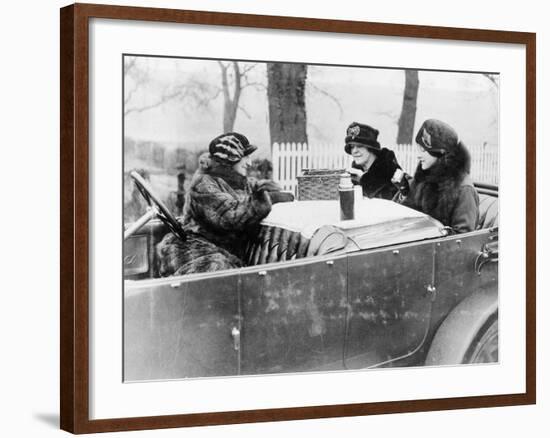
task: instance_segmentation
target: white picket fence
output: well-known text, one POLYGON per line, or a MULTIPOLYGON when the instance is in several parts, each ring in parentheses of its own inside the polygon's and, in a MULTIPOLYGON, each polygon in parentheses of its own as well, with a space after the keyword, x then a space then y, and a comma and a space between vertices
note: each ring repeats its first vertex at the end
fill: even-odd
MULTIPOLYGON (((352 157, 346 154, 342 145, 328 144, 319 144, 309 145, 305 143, 274 143, 272 149, 273 179, 279 183, 285 191, 296 193, 297 183, 296 177, 301 174, 302 169, 344 169, 351 166, 352 157)), ((481 146, 468 147, 472 157, 471 175, 474 181, 498 184, 498 151, 497 147, 481 146)), ((385 146, 394 151, 401 167, 409 174, 413 174, 417 164, 417 156, 416 147, 408 144, 403 145, 385 146)))

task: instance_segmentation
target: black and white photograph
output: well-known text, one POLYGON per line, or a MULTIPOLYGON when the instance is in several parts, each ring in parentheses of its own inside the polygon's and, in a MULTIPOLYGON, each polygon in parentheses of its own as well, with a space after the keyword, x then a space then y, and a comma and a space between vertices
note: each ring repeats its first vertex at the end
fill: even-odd
POLYGON ((228 59, 209 59, 123 54, 123 155, 124 219, 123 378, 125 382, 177 379, 322 372, 408 367, 462 366, 499 363, 498 294, 499 76, 498 72, 445 71, 363 65, 328 65, 228 59))

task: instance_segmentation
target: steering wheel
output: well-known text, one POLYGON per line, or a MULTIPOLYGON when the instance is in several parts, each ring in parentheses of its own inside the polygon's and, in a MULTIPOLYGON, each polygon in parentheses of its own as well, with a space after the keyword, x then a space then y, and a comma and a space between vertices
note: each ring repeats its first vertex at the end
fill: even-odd
POLYGON ((148 204, 147 212, 126 229, 124 233, 124 240, 136 233, 136 232, 148 222, 153 219, 158 218, 165 224, 174 235, 185 241, 185 234, 180 224, 160 199, 153 191, 148 182, 136 171, 131 171, 130 175, 134 181, 138 190, 148 204))

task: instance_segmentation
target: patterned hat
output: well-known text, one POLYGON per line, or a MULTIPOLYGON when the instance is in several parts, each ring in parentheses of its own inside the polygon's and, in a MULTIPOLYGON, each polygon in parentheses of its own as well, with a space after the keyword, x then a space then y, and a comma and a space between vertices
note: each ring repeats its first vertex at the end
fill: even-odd
POLYGON ((377 139, 379 131, 368 125, 355 122, 352 122, 347 129, 345 141, 345 151, 347 154, 351 154, 351 149, 353 145, 365 147, 372 151, 379 152, 381 148, 377 139))
POLYGON ((212 140, 209 145, 209 152, 212 157, 218 161, 227 164, 234 164, 240 161, 245 156, 249 155, 257 149, 257 146, 250 144, 248 140, 244 135, 234 132, 230 132, 220 135, 212 140))
POLYGON ((428 152, 433 155, 443 155, 449 152, 457 146, 458 142, 458 136, 455 130, 449 125, 439 120, 433 119, 428 119, 423 123, 416 136, 415 141, 418 144, 428 152))

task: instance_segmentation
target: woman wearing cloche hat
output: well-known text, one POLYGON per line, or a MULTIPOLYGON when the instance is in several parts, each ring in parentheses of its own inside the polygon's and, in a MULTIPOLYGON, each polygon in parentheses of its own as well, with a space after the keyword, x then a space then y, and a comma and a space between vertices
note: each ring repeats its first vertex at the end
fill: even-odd
POLYGON ((270 212, 272 205, 272 198, 276 198, 280 189, 274 182, 266 180, 254 180, 246 176, 251 154, 257 149, 244 135, 232 131, 216 137, 209 143, 209 152, 207 156, 201 156, 199 168, 193 177, 186 195, 183 219, 183 226, 186 236, 185 242, 178 239, 171 233, 167 234, 157 248, 161 262, 160 272, 162 276, 207 272, 243 266, 244 245, 250 233, 256 233, 260 222, 270 212))
POLYGON ((394 175, 394 182, 400 187, 401 195, 398 201, 406 205, 428 214, 438 220, 444 225, 450 227, 456 234, 476 230, 478 219, 479 198, 469 175, 470 169, 470 155, 466 147, 459 139, 457 134, 453 128, 444 122, 434 119, 428 119, 423 123, 416 136, 415 140, 418 146, 418 156, 419 162, 413 178, 406 176, 394 175))
POLYGON ((345 142, 345 152, 354 158, 351 168, 347 170, 352 176, 352 181, 356 184, 361 185, 363 190, 363 195, 372 198, 392 199, 398 189, 392 184, 391 179, 395 171, 400 168, 393 151, 381 147, 377 139, 379 131, 368 125, 354 122, 347 127, 345 142))

